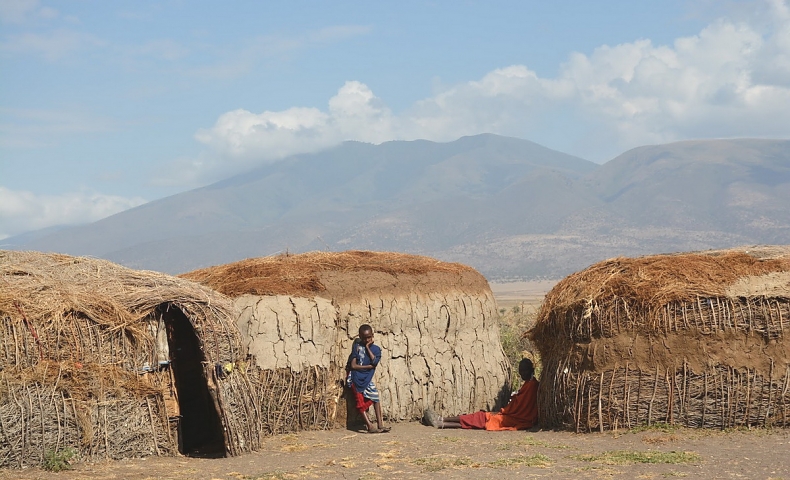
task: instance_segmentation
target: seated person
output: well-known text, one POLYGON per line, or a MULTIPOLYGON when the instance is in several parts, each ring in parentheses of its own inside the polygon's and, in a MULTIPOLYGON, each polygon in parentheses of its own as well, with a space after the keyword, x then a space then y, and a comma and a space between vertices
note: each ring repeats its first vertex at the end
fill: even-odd
POLYGON ((497 413, 493 412, 480 411, 475 413, 451 417, 441 417, 430 409, 426 409, 423 419, 424 423, 439 428, 450 428, 481 429, 498 431, 503 430, 522 430, 529 429, 537 423, 538 412, 537 405, 537 392, 539 383, 534 377, 534 366, 530 359, 522 359, 519 365, 519 373, 524 382, 520 390, 511 397, 510 402, 497 413))

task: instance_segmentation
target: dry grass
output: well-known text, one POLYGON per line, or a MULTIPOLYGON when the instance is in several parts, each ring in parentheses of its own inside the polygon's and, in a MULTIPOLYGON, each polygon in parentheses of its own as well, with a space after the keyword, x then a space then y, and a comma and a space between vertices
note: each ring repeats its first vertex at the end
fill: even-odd
POLYGON ((472 465, 473 461, 468 457, 422 457, 424 458, 419 458, 412 461, 413 464, 423 467, 423 470, 427 472, 434 472, 450 468, 467 467, 472 465))
POLYGON ((577 329, 575 322, 585 321, 597 311, 612 308, 616 302, 625 302, 628 307, 635 309, 664 305, 673 302, 693 302, 698 298, 725 297, 727 287, 744 277, 765 275, 770 273, 790 271, 790 255, 783 255, 776 258, 759 258, 740 251, 724 251, 713 254, 697 253, 649 256, 636 258, 616 258, 595 264, 560 281, 547 295, 540 310, 532 336, 536 339, 552 337, 557 332, 571 332, 577 329), (565 312, 581 310, 585 313, 580 319, 565 312))
POLYGON ((535 454, 533 455, 504 458, 489 462, 487 465, 493 468, 495 468, 522 466, 544 468, 549 466, 553 463, 552 459, 545 455, 541 454, 535 454))
POLYGON ((183 277, 210 286, 220 292, 233 297, 246 294, 257 295, 275 295, 282 294, 302 296, 312 296, 327 289, 320 277, 323 272, 382 272, 396 277, 400 275, 422 275, 433 272, 455 274, 475 272, 472 268, 461 264, 444 262, 427 257, 400 253, 363 251, 329 252, 316 251, 300 254, 284 254, 270 257, 254 258, 232 263, 198 270, 181 275, 183 277))

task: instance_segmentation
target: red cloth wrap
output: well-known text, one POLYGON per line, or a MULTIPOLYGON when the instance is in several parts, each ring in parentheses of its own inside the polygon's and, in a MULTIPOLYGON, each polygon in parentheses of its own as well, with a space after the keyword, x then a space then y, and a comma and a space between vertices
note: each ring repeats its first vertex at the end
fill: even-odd
POLYGON ((460 423, 462 428, 467 429, 485 429, 487 420, 487 412, 483 411, 478 411, 478 412, 459 416, 460 423))
POLYGON ((360 393, 357 390, 352 383, 351 387, 356 399, 356 407, 359 412, 362 413, 366 412, 369 408, 374 402, 366 398, 360 393))

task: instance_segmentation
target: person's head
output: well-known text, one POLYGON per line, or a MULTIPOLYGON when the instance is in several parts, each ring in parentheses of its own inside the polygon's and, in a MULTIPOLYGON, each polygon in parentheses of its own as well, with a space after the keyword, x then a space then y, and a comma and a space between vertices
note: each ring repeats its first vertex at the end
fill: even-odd
POLYGON ((524 381, 528 381, 533 377, 534 373, 534 365, 530 359, 525 358, 520 361, 519 366, 519 373, 521 377, 524 381))
POLYGON ((370 325, 364 324, 359 327, 359 338, 362 343, 366 343, 374 338, 374 334, 373 330, 370 325))

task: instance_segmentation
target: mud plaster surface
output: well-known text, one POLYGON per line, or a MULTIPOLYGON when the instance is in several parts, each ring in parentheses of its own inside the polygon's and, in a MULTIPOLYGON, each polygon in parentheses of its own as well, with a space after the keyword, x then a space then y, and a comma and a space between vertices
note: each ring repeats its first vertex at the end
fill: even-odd
POLYGON ((321 282, 328 288, 318 297, 306 298, 286 295, 260 296, 245 295, 235 299, 239 314, 237 324, 242 332, 243 340, 262 368, 289 368, 296 372, 314 366, 324 367, 342 373, 360 324, 371 324, 384 356, 373 378, 381 394, 382 407, 386 417, 399 420, 419 418, 427 406, 449 416, 498 407, 500 398, 509 391, 509 367, 500 342, 495 301, 483 278, 475 272, 431 272, 421 275, 402 274, 397 276, 382 272, 329 272, 321 272, 321 282))
POLYGON ((614 337, 598 339, 586 344, 575 344, 571 354, 572 362, 585 370, 601 371, 612 370, 615 366, 624 367, 627 361, 629 366, 646 371, 655 371, 658 365, 664 369, 682 367, 685 362, 688 369, 695 373, 702 374, 707 370, 718 365, 728 366, 734 368, 756 370, 758 374, 768 376, 774 363, 773 368, 783 370, 790 364, 790 346, 785 342, 770 341, 766 342, 762 337, 741 332, 720 332, 708 335, 695 334, 685 331, 678 334, 672 334, 650 337, 634 333, 618 335, 614 337))
POLYGON ((754 296, 777 297, 790 297, 790 272, 774 272, 763 275, 742 277, 726 289, 727 296, 732 297, 749 297, 754 296))

